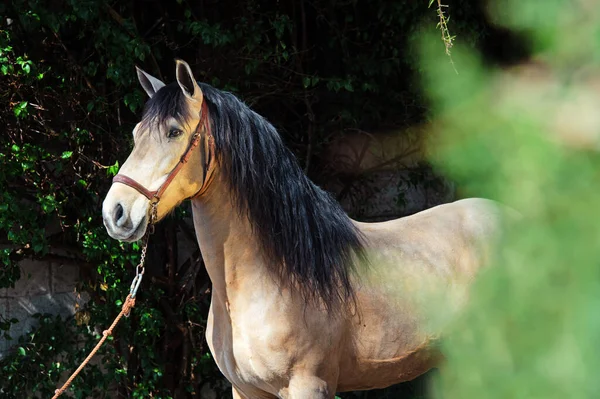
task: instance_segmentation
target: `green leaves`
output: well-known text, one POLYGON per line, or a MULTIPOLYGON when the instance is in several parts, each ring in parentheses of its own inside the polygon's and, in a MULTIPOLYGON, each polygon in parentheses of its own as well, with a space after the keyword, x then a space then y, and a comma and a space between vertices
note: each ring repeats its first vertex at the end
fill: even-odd
POLYGON ((123 99, 124 103, 131 111, 131 112, 135 112, 139 110, 142 106, 145 99, 145 94, 142 94, 141 90, 138 89, 126 94, 123 99))
POLYGON ((355 81, 355 77, 347 77, 344 79, 329 79, 326 84, 327 88, 332 91, 337 92, 344 90, 350 92, 354 92, 353 83, 355 81))
POLYGON ((321 79, 317 76, 306 76, 302 78, 303 87, 306 89, 311 88, 317 86, 321 79))
MULTIPOLYGON (((0 288, 11 287, 21 278, 19 262, 25 259, 58 260, 79 264, 84 276, 76 290, 92 300, 71 319, 38 314, 34 329, 19 337, 11 329, 18 320, 0 318, 0 338, 10 341, 13 350, 0 361, 0 380, 10 382, 2 385, 2 397, 20 399, 26 391, 42 397, 50 397, 62 375, 75 369, 99 338, 96 333, 110 325, 127 293, 132 276, 131 267, 139 261, 139 246, 120 243, 107 236, 101 217, 101 201, 131 145, 131 132, 146 97, 138 87, 134 63, 160 60, 160 46, 152 47, 138 31, 127 4, 111 4, 112 10, 95 1, 67 1, 49 8, 45 2, 14 2, 7 7, 7 15, 14 14, 10 30, 0 30, 0 118, 4 123, 0 143, 0 232, 5 241, 0 250, 0 288)), ((171 397, 165 385, 165 363, 173 355, 139 349, 156 348, 169 333, 158 301, 166 297, 164 290, 139 291, 137 307, 130 318, 122 321, 111 345, 105 346, 97 355, 104 368, 88 366, 70 389, 72 396, 82 398, 100 397, 116 382, 126 388, 132 397, 171 397), (143 366, 135 370, 127 369, 132 356, 143 366), (134 332, 132 323, 143 327, 134 332)), ((200 29, 198 35, 213 46, 225 46, 235 36, 220 25, 204 23, 193 25, 189 20, 188 28, 200 29)), ((199 338, 206 309, 193 311, 175 308, 174 313, 184 322, 191 320, 190 332, 199 338)), ((203 371, 191 360, 186 369, 200 381, 209 373, 215 374, 214 365, 203 371)), ((198 391, 190 377, 181 377, 184 391, 198 391)))
POLYGON ((22 101, 17 104, 13 109, 13 111, 14 115, 18 118, 25 118, 28 116, 28 112, 27 107, 30 104, 26 101, 22 101))
POLYGON ((107 168, 107 175, 110 176, 114 176, 118 173, 119 167, 119 162, 117 161, 112 165, 107 168))

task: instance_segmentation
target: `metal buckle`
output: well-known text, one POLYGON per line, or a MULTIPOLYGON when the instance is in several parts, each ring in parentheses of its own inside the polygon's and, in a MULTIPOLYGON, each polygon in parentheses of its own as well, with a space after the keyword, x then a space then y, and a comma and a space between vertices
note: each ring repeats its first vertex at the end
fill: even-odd
POLYGON ((142 280, 143 276, 143 270, 142 273, 138 273, 134 278, 130 287, 130 294, 132 299, 136 297, 137 292, 142 280))

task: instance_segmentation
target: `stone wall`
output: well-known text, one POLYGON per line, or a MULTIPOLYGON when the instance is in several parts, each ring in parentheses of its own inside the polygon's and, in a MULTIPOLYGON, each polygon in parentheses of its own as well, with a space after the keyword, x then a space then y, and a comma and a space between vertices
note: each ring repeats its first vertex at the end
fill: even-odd
POLYGON ((38 313, 42 314, 47 313, 59 315, 66 317, 74 314, 78 308, 83 306, 87 300, 87 295, 75 293, 75 287, 79 280, 80 272, 78 265, 26 260, 21 262, 21 277, 13 288, 0 288, 0 317, 7 319, 17 319, 18 323, 12 325, 8 333, 13 340, 0 339, 0 360, 4 357, 18 340, 20 336, 29 331, 35 326, 36 320, 33 316, 38 313))
POLYGON ((455 196, 455 190, 453 184, 438 176, 430 168, 422 167, 413 168, 391 171, 384 170, 372 172, 353 179, 347 187, 340 184, 332 184, 327 188, 338 195, 342 205, 355 219, 366 222, 375 222, 393 219, 410 215, 446 202, 452 201, 455 196))
POLYGON ((434 133, 435 125, 422 125, 404 129, 373 133, 353 129, 337 135, 337 139, 326 148, 322 169, 326 177, 321 184, 329 191, 334 193, 346 211, 353 217, 361 221, 372 222, 387 220, 410 215, 431 207, 455 200, 456 192, 454 185, 437 173, 426 160, 428 156, 424 138, 434 133))

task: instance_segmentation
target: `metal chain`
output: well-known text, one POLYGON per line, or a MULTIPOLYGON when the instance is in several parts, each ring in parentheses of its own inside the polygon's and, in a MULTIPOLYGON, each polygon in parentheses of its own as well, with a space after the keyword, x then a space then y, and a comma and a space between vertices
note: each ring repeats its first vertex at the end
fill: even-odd
MULTIPOLYGON (((154 232, 154 224, 157 218, 157 207, 158 201, 152 201, 151 204, 150 220, 148 225, 147 230, 143 238, 142 250, 139 263, 136 267, 136 274, 133 280, 130 288, 130 292, 131 298, 135 298, 138 289, 141 283, 145 270, 145 261, 150 234, 151 236, 154 232)), ((126 318, 128 315, 126 313, 126 318)))

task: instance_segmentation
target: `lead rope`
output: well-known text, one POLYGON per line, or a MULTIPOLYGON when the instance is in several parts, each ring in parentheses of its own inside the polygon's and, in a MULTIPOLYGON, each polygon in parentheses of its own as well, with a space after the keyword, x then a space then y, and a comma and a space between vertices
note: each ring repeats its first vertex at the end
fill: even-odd
POLYGON ((151 213, 149 225, 143 238, 143 242, 140 261, 136 268, 136 274, 130 287, 130 291, 124 303, 120 312, 108 329, 103 331, 102 337, 93 349, 82 363, 68 379, 60 389, 55 390, 55 394, 51 399, 55 399, 65 392, 72 382, 81 371, 89 362, 97 352, 123 316, 128 317, 132 308, 135 306, 135 300, 137 292, 142 280, 145 270, 144 264, 150 235, 154 233, 154 223, 157 218, 157 208, 158 200, 151 201, 151 213))

